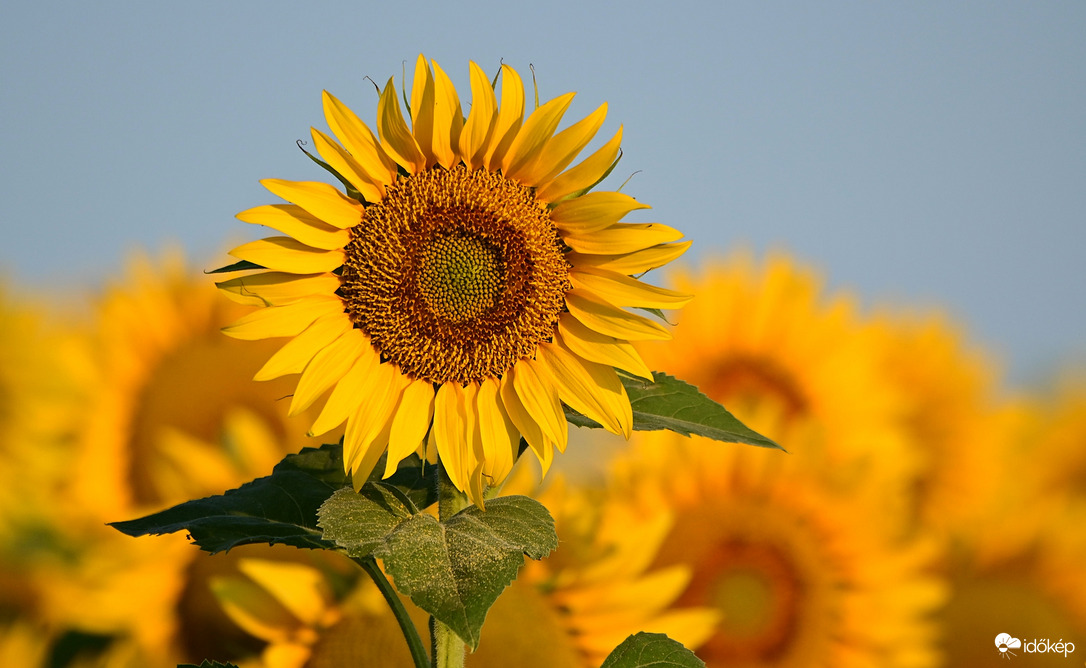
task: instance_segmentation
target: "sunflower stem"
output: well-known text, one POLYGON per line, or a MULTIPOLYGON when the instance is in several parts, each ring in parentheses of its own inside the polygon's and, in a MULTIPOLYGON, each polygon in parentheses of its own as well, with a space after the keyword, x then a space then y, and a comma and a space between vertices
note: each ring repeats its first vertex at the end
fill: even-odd
POLYGON ((430 661, 418 632, 407 611, 392 585, 378 566, 374 557, 351 558, 359 564, 375 583, 389 605, 395 616, 407 643, 415 668, 429 668, 430 661))
MULTIPOLYGON (((431 615, 430 622, 430 629, 432 645, 432 668, 463 668, 465 664, 466 646, 459 636, 444 624, 431 615)), ((466 495, 453 485, 443 465, 439 464, 439 473, 437 483, 439 519, 444 522, 471 504, 466 495)))

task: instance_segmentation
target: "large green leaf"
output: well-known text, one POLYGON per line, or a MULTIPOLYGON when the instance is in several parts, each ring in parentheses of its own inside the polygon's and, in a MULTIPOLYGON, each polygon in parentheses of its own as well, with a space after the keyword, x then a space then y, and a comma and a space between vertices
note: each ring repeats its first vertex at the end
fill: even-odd
MULTIPOLYGON (((741 443, 764 447, 782 449, 779 445, 745 426, 721 405, 701 393, 696 387, 662 372, 653 372, 655 382, 651 383, 642 379, 620 376, 628 394, 633 412, 633 429, 644 431, 669 430, 685 435, 697 435, 719 441, 741 443)), ((581 427, 598 428, 600 424, 566 407, 566 416, 570 423, 581 427)))
POLYGON ((705 664, 692 652, 679 643, 662 634, 641 632, 630 636, 607 657, 601 668, 705 668, 705 664))
MULTIPOLYGON (((301 548, 334 549, 335 545, 324 540, 317 524, 317 510, 336 490, 348 485, 349 481, 343 470, 342 449, 339 444, 329 444, 317 449, 308 448, 297 454, 288 456, 275 466, 271 475, 254 480, 224 494, 187 502, 139 519, 111 523, 113 527, 131 536, 155 535, 185 531, 200 548, 212 553, 251 543, 286 544, 301 548)), ((436 502, 436 467, 423 465, 416 456, 404 461, 394 475, 380 484, 395 491, 415 508, 423 508, 436 502)), ((383 471, 383 463, 376 470, 383 471)))
POLYGON ((336 492, 320 509, 320 525, 324 530, 324 539, 333 541, 351 556, 357 558, 372 556, 380 558, 399 591, 447 626, 473 649, 477 647, 481 628, 487 612, 503 589, 514 580, 525 555, 539 560, 558 546, 553 520, 542 504, 523 496, 500 497, 487 502, 485 511, 473 505, 443 522, 428 514, 416 513, 401 492, 380 484, 367 484, 358 494, 347 488, 336 492))

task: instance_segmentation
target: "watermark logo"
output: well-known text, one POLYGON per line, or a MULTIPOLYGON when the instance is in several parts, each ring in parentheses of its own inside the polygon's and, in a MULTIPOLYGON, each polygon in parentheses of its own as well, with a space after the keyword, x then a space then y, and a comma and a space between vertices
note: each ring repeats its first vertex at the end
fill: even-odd
POLYGON ((1020 639, 1013 637, 1006 633, 999 633, 995 639, 995 644, 1000 654, 1001 658, 1009 658, 1017 655, 1010 650, 1021 648, 1022 644, 1020 639))
POLYGON ((1019 650, 1029 654, 1045 654, 1049 653, 1062 654, 1065 658, 1076 649, 1073 642, 1064 642, 1062 638, 1055 642, 1048 639, 1036 639, 1023 643, 1023 641, 1006 633, 1000 633, 995 638, 995 645, 1000 654, 1001 658, 1010 658, 1017 655, 1013 650, 1019 650))

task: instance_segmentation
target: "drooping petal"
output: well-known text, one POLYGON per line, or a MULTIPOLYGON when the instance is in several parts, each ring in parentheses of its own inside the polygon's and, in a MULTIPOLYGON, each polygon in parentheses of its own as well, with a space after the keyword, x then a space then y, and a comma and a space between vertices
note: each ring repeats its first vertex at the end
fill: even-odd
POLYGON ((609 270, 628 275, 640 274, 662 266, 676 259, 688 250, 693 242, 684 242, 661 244, 628 254, 614 255, 593 255, 571 252, 567 254, 567 260, 573 267, 595 267, 609 270))
POLYGON ((671 227, 657 223, 645 223, 623 224, 619 223, 601 230, 583 234, 563 234, 563 241, 575 251, 587 254, 603 254, 610 255, 636 252, 660 244, 676 241, 682 238, 683 233, 671 227))
POLYGON ((551 210, 551 219, 564 233, 581 235, 602 230, 620 221, 625 215, 634 210, 652 208, 628 195, 618 192, 603 191, 589 193, 579 197, 564 201, 551 210))
POLYGON ((356 189, 367 202, 378 202, 385 194, 384 184, 377 178, 369 174, 359 161, 328 136, 315 128, 311 128, 311 133, 316 149, 325 162, 356 189))
POLYGON ((251 262, 271 270, 299 274, 306 274, 330 272, 343 265, 344 252, 340 250, 319 250, 306 245, 290 237, 273 236, 253 241, 233 249, 228 253, 233 257, 251 262))
POLYGON ((497 119, 497 103, 494 91, 485 73, 475 62, 469 62, 472 97, 471 109, 459 139, 459 152, 468 169, 473 170, 480 168, 483 164, 485 156, 497 119))
POLYGON ((510 147, 502 163, 502 172, 509 178, 530 186, 537 185, 526 178, 530 175, 528 168, 538 157, 543 146, 552 136, 576 93, 567 93, 542 105, 527 118, 510 147))
POLYGON ((292 399, 288 414, 294 416, 307 409, 326 391, 341 379, 370 345, 367 337, 359 330, 352 327, 340 337, 317 353, 303 371, 292 399))
POLYGON ((466 441, 468 450, 471 454, 471 459, 474 463, 468 475, 466 493, 470 501, 481 509, 485 509, 484 502, 484 491, 485 485, 482 473, 484 465, 484 450, 477 416, 474 411, 476 405, 479 385, 473 382, 463 386, 465 414, 466 441))
POLYGON ((522 80, 513 68, 503 64, 501 70, 502 86, 501 101, 491 141, 487 151, 485 163, 488 170, 493 171, 500 169, 510 146, 516 138, 522 123, 524 108, 524 92, 522 80))
POLYGON ((400 461, 407 457, 418 449, 430 427, 434 413, 434 400, 435 394, 432 382, 422 379, 417 379, 410 383, 405 390, 392 422, 384 478, 388 477, 394 473, 400 461))
POLYGON ((343 313, 343 302, 336 296, 317 295, 283 306, 276 306, 264 308, 244 316, 234 323, 221 329, 226 334, 236 339, 251 340, 280 337, 296 336, 320 316, 335 313, 343 313))
POLYGON ((625 340, 669 340, 672 334, 664 327, 648 319, 631 313, 605 302, 591 293, 576 289, 566 293, 566 304, 569 312, 587 327, 602 334, 625 340))
POLYGON ((339 426, 350 417, 357 405, 358 398, 376 390, 371 387, 380 362, 379 355, 370 347, 361 352, 350 369, 339 381, 333 389, 320 413, 308 432, 308 436, 319 436, 339 426))
MULTIPOLYGON (((349 231, 330 225, 296 205, 263 205, 246 210, 236 215, 238 219, 251 224, 263 225, 277 230, 308 246, 319 249, 330 250, 343 248, 350 240, 349 231)), ((361 219, 357 216, 355 222, 361 219)))
POLYGON ((288 304, 313 295, 331 295, 340 287, 340 278, 332 273, 315 274, 306 276, 280 272, 264 272, 240 277, 216 283, 217 287, 229 298, 239 303, 256 306, 270 306, 288 304))
POLYGON ((398 101, 393 79, 390 77, 380 97, 378 105, 378 131, 384 151, 411 174, 421 173, 427 166, 427 160, 404 120, 398 101))
POLYGON ((538 348, 537 360, 546 371, 557 388, 561 400, 575 410, 594 420, 613 433, 629 438, 632 427, 632 411, 627 394, 617 375, 612 367, 580 359, 558 346, 548 343, 541 343, 538 348))
POLYGON ((595 135, 604 121, 607 111, 607 104, 604 103, 587 117, 558 133, 545 143, 537 160, 533 162, 522 177, 525 182, 534 184, 547 183, 574 160, 595 135))
POLYGON ((435 61, 431 61, 434 73, 435 97, 433 151, 439 164, 448 169, 460 162, 459 141, 464 122, 461 106, 455 88, 447 75, 435 61))
POLYGON ((417 59, 414 72, 411 102, 412 134, 422 154, 426 159, 426 166, 430 167, 438 161, 434 149, 434 142, 438 132, 435 128, 435 103, 436 95, 434 78, 424 56, 420 54, 417 59))
POLYGON ((476 397, 475 410, 482 447, 483 475, 487 477, 491 486, 497 485, 504 481, 510 472, 518 454, 520 434, 504 407, 500 397, 500 382, 492 376, 481 381, 476 397))
POLYGON ((272 355, 255 375, 253 380, 260 381, 270 380, 289 374, 300 374, 317 354, 352 328, 350 320, 338 312, 320 317, 297 336, 291 339, 272 355))
POLYGON ((510 372, 513 376, 513 385, 518 397, 525 409, 542 431, 543 435, 555 444, 560 452, 564 452, 568 441, 568 427, 557 390, 545 375, 541 373, 535 360, 524 358, 517 362, 510 372))
POLYGON ((507 414, 540 462, 544 477, 553 459, 553 442, 544 436, 541 429, 524 407, 513 386, 513 374, 511 372, 504 375, 500 382, 500 395, 507 414))
POLYGON ((395 182, 398 171, 395 161, 386 154, 368 126, 359 119, 349 108, 325 90, 323 96, 325 116, 329 126, 345 147, 364 168, 366 172, 383 184, 388 185, 395 182))
POLYGON ((579 288, 597 295, 615 306, 663 309, 679 309, 691 300, 692 296, 644 283, 637 279, 609 270, 586 268, 574 268, 570 275, 570 280, 574 288, 579 288))
POLYGON ((344 195, 337 189, 325 183, 315 182, 298 182, 275 179, 264 179, 259 182, 271 192, 285 200, 295 204, 327 224, 337 228, 344 229, 357 225, 361 220, 363 210, 360 204, 344 195))
POLYGON ((570 313, 563 313, 559 318, 556 341, 578 356, 587 360, 615 367, 652 382, 654 378, 650 370, 631 343, 595 331, 585 326, 570 313))
POLYGON ((603 178, 619 155, 622 135, 621 125, 619 129, 611 140, 579 164, 560 174, 548 183, 540 184, 536 195, 541 201, 554 202, 591 186, 603 178))
POLYGON ((461 491, 467 491, 470 477, 475 465, 468 438, 464 392, 458 383, 443 383, 436 392, 433 425, 433 434, 439 457, 452 483, 461 491))
POLYGON ((348 420, 344 438, 344 460, 345 470, 352 471, 352 482, 356 490, 360 488, 385 450, 391 429, 392 417, 409 380, 392 363, 379 364, 367 383, 366 390, 360 397, 356 397, 357 408, 348 420))

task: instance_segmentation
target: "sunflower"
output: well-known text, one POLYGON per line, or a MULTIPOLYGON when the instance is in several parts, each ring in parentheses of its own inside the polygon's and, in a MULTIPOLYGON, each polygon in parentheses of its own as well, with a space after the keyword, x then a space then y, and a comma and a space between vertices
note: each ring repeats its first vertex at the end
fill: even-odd
POLYGON ((95 511, 103 521, 113 521, 143 510, 158 508, 225 491, 271 471, 273 465, 286 455, 313 443, 306 436, 304 418, 289 418, 283 398, 290 390, 284 382, 255 386, 250 379, 272 348, 244 344, 221 337, 220 329, 244 313, 244 308, 223 300, 176 252, 153 258, 139 253, 133 257, 120 285, 107 290, 98 302, 90 345, 96 378, 78 439, 77 470, 67 494, 84 512, 95 511))
POLYGON ((794 424, 805 423, 821 431, 822 456, 836 463, 841 478, 870 473, 889 461, 894 471, 915 469, 917 457, 900 426, 906 405, 900 389, 886 379, 878 334, 858 318, 855 297, 845 291, 827 294, 817 273, 781 252, 758 264, 748 253, 738 253, 726 259, 708 264, 699 272, 679 272, 674 281, 684 291, 713 296, 709 299, 697 300, 683 310, 676 326, 674 345, 662 346, 648 341, 637 346, 649 365, 682 378, 727 407, 744 423, 776 440, 799 457, 814 454, 798 452, 782 437, 794 424))
POLYGON ((555 133, 575 94, 568 93, 539 106, 525 118, 524 89, 517 71, 503 64, 500 105, 491 81, 475 63, 470 64, 472 107, 465 119, 456 90, 443 69, 419 55, 414 72, 408 127, 391 77, 379 96, 376 134, 335 96, 323 95, 325 118, 339 142, 316 128, 311 132, 318 154, 344 184, 345 192, 323 183, 264 180, 263 186, 290 204, 259 206, 237 215, 242 221, 269 226, 285 234, 252 242, 230 251, 235 258, 267 270, 220 283, 221 289, 264 307, 224 330, 238 339, 291 338, 256 375, 259 380, 300 373, 290 412, 298 413, 332 390, 310 431, 316 436, 346 422, 344 461, 356 484, 362 484, 387 446, 387 476, 405 456, 418 451, 441 460, 453 484, 480 504, 483 485, 500 483, 508 474, 522 436, 545 467, 566 447, 568 431, 562 401, 615 433, 628 436, 633 421, 629 400, 614 368, 651 380, 651 374, 628 341, 671 338, 665 326, 625 308, 678 308, 688 297, 642 283, 632 276, 669 262, 687 249, 679 231, 660 224, 619 222, 628 212, 649 207, 622 192, 589 191, 610 172, 618 154, 622 130, 576 166, 568 167, 599 131, 607 106, 555 133))
MULTIPOLYGON (((615 463, 610 491, 630 504, 632 513, 655 507, 670 508, 676 519, 653 563, 657 568, 681 565, 692 570, 692 579, 673 605, 678 610, 690 605, 714 607, 723 617, 723 622, 697 653, 710 667, 875 666, 936 666, 935 627, 931 616, 945 597, 945 586, 930 572, 940 555, 938 543, 909 533, 907 512, 888 512, 879 498, 890 492, 884 479, 866 478, 847 489, 829 483, 822 469, 832 465, 795 456, 740 448, 720 448, 697 436, 687 441, 670 433, 641 436, 630 452, 615 463)), ((783 433, 797 450, 819 435, 815 426, 798 422, 783 433)), ((897 479, 898 494, 909 478, 902 475, 897 479)))

